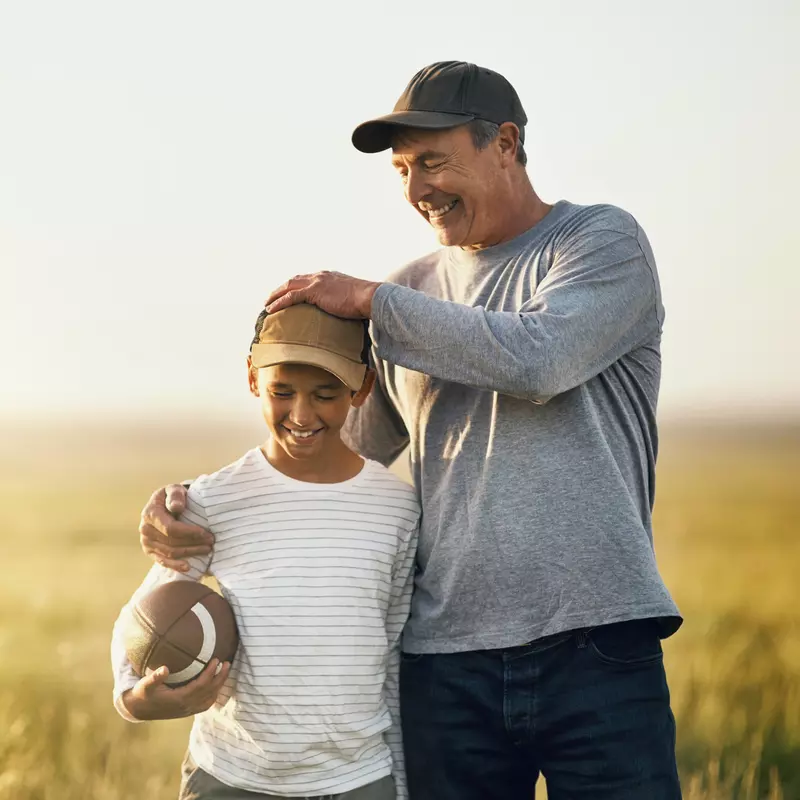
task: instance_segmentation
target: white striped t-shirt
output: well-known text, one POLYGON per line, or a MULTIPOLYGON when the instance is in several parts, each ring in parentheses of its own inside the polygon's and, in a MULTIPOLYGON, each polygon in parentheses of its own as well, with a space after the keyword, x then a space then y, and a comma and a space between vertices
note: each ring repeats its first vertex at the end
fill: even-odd
POLYGON ((183 519, 207 528, 216 538, 212 556, 189 558, 190 572, 178 573, 155 565, 115 623, 111 657, 115 674, 114 700, 119 712, 128 718, 120 696, 138 681, 123 650, 122 632, 129 605, 159 584, 173 580, 198 580, 207 573, 214 575, 236 616, 241 640, 231 671, 215 706, 194 718, 189 747, 196 764, 221 782, 247 790, 289 797, 343 793, 393 773, 399 798, 406 797, 398 707, 398 672, 401 631, 408 615, 413 582, 419 508, 413 489, 376 462, 366 461, 360 474, 347 481, 333 484, 301 482, 276 471, 257 447, 216 473, 198 478, 191 486, 183 519))

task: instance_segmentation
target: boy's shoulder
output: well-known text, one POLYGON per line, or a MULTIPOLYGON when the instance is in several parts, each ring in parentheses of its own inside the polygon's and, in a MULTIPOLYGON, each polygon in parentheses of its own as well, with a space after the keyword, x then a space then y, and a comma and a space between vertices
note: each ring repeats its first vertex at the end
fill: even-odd
MULTIPOLYGON (((243 500, 264 494, 280 496, 282 500, 286 499, 287 485, 265 468, 264 458, 259 448, 254 448, 235 461, 212 473, 201 475, 189 487, 189 501, 208 508, 209 504, 216 510, 229 508, 243 500)), ((414 488, 406 481, 376 461, 366 460, 363 473, 357 480, 346 482, 342 489, 345 498, 349 496, 356 502, 368 495, 379 500, 387 515, 399 515, 408 520, 419 517, 420 508, 414 488)), ((336 485, 310 484, 303 491, 324 489, 336 491, 336 485)))
POLYGON ((364 483, 368 486, 377 494, 387 493, 402 500, 418 511, 419 505, 416 492, 413 486, 386 467, 376 461, 366 460, 364 483))
POLYGON ((253 481, 262 473, 258 460, 261 455, 259 448, 253 448, 233 462, 212 473, 200 475, 190 484, 189 493, 202 493, 210 489, 220 488, 240 483, 245 483, 253 481))

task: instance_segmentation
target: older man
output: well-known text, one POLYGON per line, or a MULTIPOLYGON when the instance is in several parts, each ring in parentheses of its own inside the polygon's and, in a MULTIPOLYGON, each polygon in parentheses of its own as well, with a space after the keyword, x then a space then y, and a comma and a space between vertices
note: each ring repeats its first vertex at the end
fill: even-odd
MULTIPOLYGON (((655 262, 647 238, 634 218, 617 207, 543 203, 528 180, 523 142, 527 118, 514 88, 499 74, 471 64, 444 61, 423 69, 412 80, 390 114, 358 126, 352 143, 363 152, 390 150, 408 200, 434 229, 443 247, 377 284, 330 272, 294 277, 267 299, 270 312, 298 302, 314 303, 337 316, 370 318, 379 386, 348 428, 350 442, 364 455, 389 464, 409 445, 413 478, 424 508, 416 587, 404 641, 401 698, 409 789, 414 800, 529 800, 541 771, 551 800, 670 800, 681 797, 674 755, 675 731, 659 640, 677 630, 681 620, 655 565, 651 525, 657 443, 656 418, 663 311, 655 262)), ((196 549, 201 535, 169 519, 162 490, 150 500, 141 531, 146 551, 169 564, 196 549)), ((180 507, 180 491, 172 489, 172 500, 180 507)))

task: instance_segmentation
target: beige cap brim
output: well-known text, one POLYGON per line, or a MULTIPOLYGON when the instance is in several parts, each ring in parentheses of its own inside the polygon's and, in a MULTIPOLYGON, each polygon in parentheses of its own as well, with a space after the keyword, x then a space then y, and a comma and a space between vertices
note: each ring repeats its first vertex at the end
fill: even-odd
POLYGON ((331 373, 353 391, 360 391, 366 372, 366 365, 352 361, 332 352, 316 347, 294 344, 270 343, 257 343, 252 346, 251 357, 253 366, 259 368, 285 363, 297 363, 318 367, 331 373))

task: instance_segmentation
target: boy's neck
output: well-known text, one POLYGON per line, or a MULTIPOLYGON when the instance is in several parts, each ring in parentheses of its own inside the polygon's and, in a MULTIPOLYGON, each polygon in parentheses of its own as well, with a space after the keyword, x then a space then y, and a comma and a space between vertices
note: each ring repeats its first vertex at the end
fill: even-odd
POLYGON ((268 462, 277 470, 288 477, 296 480, 313 483, 339 483, 349 480, 360 473, 365 461, 349 448, 340 439, 334 442, 316 457, 303 459, 294 459, 273 439, 269 439, 261 449, 268 462))

